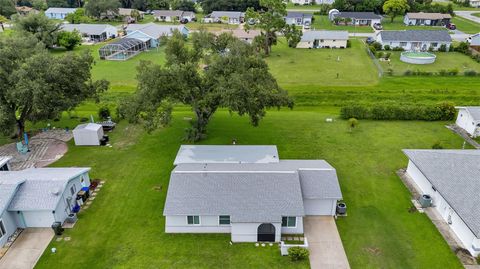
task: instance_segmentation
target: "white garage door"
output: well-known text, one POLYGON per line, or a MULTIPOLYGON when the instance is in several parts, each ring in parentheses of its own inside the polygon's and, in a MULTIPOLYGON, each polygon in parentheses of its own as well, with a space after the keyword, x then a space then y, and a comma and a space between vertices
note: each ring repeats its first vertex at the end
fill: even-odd
POLYGON ((27 227, 51 227, 51 226, 54 222, 54 216, 52 212, 50 211, 24 211, 23 214, 24 219, 27 227))
POLYGON ((310 215, 325 215, 329 216, 334 214, 335 210, 336 202, 335 200, 325 199, 305 199, 304 201, 304 205, 305 215, 309 216, 310 215))

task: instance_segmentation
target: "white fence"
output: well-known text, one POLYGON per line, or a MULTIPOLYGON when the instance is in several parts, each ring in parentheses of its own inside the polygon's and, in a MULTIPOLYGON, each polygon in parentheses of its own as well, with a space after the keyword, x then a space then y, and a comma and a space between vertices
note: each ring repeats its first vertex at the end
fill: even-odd
POLYGON ((288 249, 294 247, 299 247, 308 249, 308 242, 306 237, 304 237, 304 243, 302 244, 285 244, 285 242, 283 241, 280 242, 280 245, 281 255, 284 256, 288 255, 288 249))

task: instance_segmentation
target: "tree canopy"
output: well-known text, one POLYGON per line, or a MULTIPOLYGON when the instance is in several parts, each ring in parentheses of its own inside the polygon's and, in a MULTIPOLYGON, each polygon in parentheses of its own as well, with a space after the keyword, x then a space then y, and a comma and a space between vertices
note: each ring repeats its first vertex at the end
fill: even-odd
POLYGON ((42 13, 36 14, 32 13, 26 16, 15 16, 14 22, 14 29, 22 33, 29 33, 36 37, 38 41, 43 43, 46 47, 50 48, 56 43, 58 34, 60 30, 61 26, 59 23, 55 23, 54 21, 49 19, 42 13))
POLYGON ((37 121, 57 118, 64 111, 73 109, 85 99, 96 97, 108 88, 108 82, 103 80, 97 81, 92 81, 90 72, 93 61, 93 57, 87 52, 79 54, 71 52, 61 56, 54 56, 46 50, 44 45, 31 35, 15 35, 10 37, 0 36, 0 86, 0 129, 6 134, 12 134, 17 126, 17 135, 21 137, 24 131, 26 121, 37 121))
POLYGON ((57 39, 57 45, 61 46, 67 49, 68 50, 73 50, 77 45, 81 44, 82 39, 81 34, 77 31, 75 30, 71 32, 67 31, 63 31, 59 32, 57 39))
POLYGON ((4 16, 8 18, 12 15, 15 14, 16 14, 15 3, 14 1, 8 0, 0 0, 0 15, 4 16))
POLYGON ((117 0, 95 0, 93 1, 88 1, 85 5, 84 7, 87 15, 97 18, 101 18, 103 16, 112 16, 116 14, 118 14, 118 10, 121 6, 120 2, 117 0))
POLYGON ((402 15, 409 9, 409 5, 408 5, 406 0, 386 0, 383 6, 383 10, 386 14, 390 16, 392 23, 394 19, 397 15, 402 15))
POLYGON ((240 11, 244 12, 250 7, 257 11, 260 7, 259 0, 204 0, 201 2, 201 6, 205 14, 209 14, 213 11, 240 11))
POLYGON ((193 1, 189 0, 173 0, 171 3, 171 9, 175 10, 190 11, 195 12, 195 4, 193 1))
POLYGON ((74 24, 87 23, 91 21, 91 20, 85 13, 85 9, 83 8, 77 8, 75 11, 75 12, 68 14, 67 15, 65 18, 69 23, 74 24))
POLYGON ((240 115, 248 115, 252 124, 256 126, 265 115, 267 108, 287 106, 292 107, 293 103, 286 91, 279 87, 274 77, 269 73, 267 64, 250 46, 226 33, 222 34, 218 37, 204 30, 191 34, 193 46, 188 45, 180 33, 176 32, 167 40, 165 50, 167 63, 163 66, 149 62, 142 62, 138 68, 138 88, 133 99, 125 100, 120 107, 120 114, 128 118, 132 121, 144 121, 146 127, 151 130, 167 122, 172 108, 167 103, 178 102, 191 106, 195 117, 187 131, 187 139, 194 141, 204 138, 206 134, 206 128, 214 113, 220 108, 225 108, 240 115))

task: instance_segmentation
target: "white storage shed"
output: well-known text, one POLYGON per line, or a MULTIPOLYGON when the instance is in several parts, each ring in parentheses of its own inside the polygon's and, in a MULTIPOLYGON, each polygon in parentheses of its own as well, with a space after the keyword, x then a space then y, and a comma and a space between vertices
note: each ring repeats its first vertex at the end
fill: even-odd
POLYGON ((76 127, 73 131, 73 135, 75 143, 75 145, 80 146, 96 146, 100 145, 100 141, 103 137, 104 133, 103 130, 102 125, 93 123, 89 123, 85 124, 81 124, 76 127))

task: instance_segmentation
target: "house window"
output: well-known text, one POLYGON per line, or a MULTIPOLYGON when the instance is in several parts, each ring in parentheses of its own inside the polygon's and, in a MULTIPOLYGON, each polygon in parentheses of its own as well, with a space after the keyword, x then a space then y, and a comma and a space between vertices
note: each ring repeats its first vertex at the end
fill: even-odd
POLYGON ((404 47, 407 46, 407 42, 400 42, 400 47, 404 47))
POLYGON ((199 225, 200 223, 200 217, 198 216, 187 216, 187 224, 190 225, 199 225))
POLYGON ((228 215, 223 215, 219 216, 219 225, 230 225, 230 216, 228 215))
POLYGON ((438 43, 432 43, 431 46, 433 47, 437 47, 438 45, 438 43))
POLYGON ((0 167, 0 171, 8 171, 8 165, 6 164, 0 167))
POLYGON ((3 220, 0 220, 0 238, 2 238, 5 234, 6 236, 6 230, 4 225, 3 220))
POLYGON ((73 196, 76 192, 76 187, 77 186, 73 185, 72 186, 70 189, 71 195, 73 196))
POLYGON ((282 227, 287 227, 292 228, 296 227, 296 217, 282 217, 282 227))

